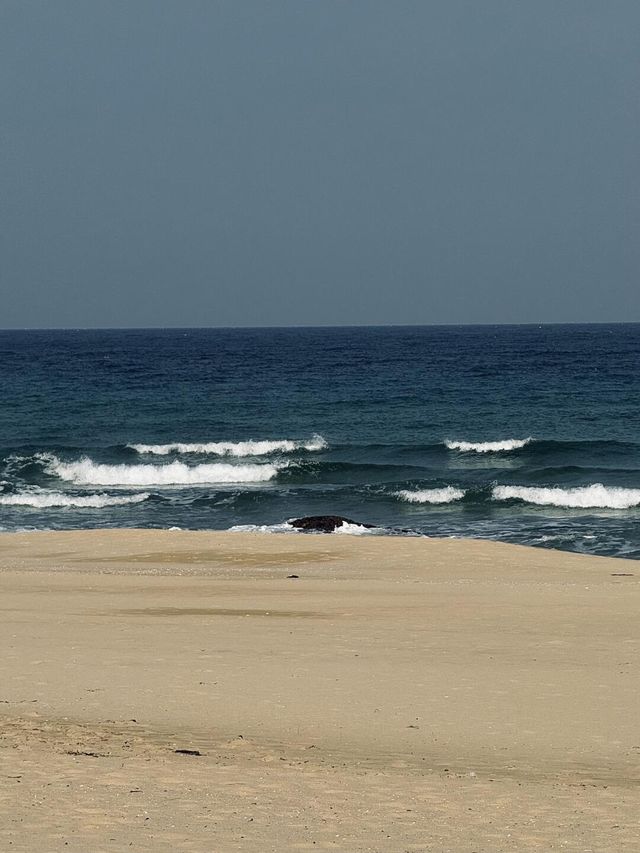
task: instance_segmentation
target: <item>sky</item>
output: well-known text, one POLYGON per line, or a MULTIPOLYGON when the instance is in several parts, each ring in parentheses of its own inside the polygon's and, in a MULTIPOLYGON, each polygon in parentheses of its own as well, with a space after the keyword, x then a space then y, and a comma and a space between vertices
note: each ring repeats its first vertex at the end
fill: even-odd
POLYGON ((327 325, 640 321, 640 162, 640 4, 635 0, 214 0, 0 0, 0 328, 327 325))

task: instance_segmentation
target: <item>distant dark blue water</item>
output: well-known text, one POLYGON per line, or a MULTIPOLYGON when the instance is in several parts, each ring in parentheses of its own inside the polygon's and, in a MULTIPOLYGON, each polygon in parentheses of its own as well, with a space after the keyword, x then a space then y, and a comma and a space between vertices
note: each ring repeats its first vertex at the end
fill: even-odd
POLYGON ((237 525, 273 526, 302 514, 341 514, 385 528, 400 528, 435 536, 481 537, 588 553, 640 557, 640 325, 98 331, 0 331, 0 526, 1 530, 121 527, 226 529, 237 525))

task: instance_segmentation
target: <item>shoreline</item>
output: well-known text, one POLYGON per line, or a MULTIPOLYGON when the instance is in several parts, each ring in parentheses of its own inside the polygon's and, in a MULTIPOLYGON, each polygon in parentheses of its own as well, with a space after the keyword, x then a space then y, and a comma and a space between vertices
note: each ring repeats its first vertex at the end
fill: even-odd
POLYGON ((571 555, 582 558, 626 561, 640 565, 640 558, 617 553, 599 554, 578 550, 495 538, 455 535, 443 535, 424 533, 411 528, 385 527, 356 523, 365 529, 361 532, 350 531, 346 532, 296 529, 282 529, 286 522, 269 525, 234 525, 228 528, 148 527, 96 527, 0 529, 0 542, 6 537, 8 542, 11 537, 29 537, 75 535, 126 534, 140 535, 153 534, 178 534, 198 536, 227 536, 240 537, 244 536, 283 537, 325 537, 386 540, 425 540, 431 542, 466 542, 479 543, 538 551, 545 551, 561 555, 571 555))
MULTIPOLYGON (((92 544, 100 549, 116 547, 115 553, 104 559, 115 564, 120 558, 120 549, 117 540, 142 541, 146 538, 184 537, 171 544, 187 545, 189 540, 229 538, 229 542, 242 541, 243 547, 236 550, 244 551, 246 543, 255 540, 327 540, 371 542, 376 541, 403 543, 410 541, 444 545, 458 543, 462 548, 471 547, 507 548, 515 551, 541 553, 559 556, 561 565, 564 558, 594 561, 606 560, 640 567, 640 560, 622 556, 593 554, 494 539, 457 536, 433 536, 416 532, 362 533, 344 533, 296 530, 286 531, 263 529, 250 530, 189 528, 109 527, 83 528, 0 530, 0 572, 3 568, 3 558, 13 539, 20 543, 34 563, 38 564, 40 559, 49 555, 41 555, 34 560, 28 549, 42 538, 51 537, 50 545, 64 541, 74 541, 73 548, 78 554, 72 559, 87 566, 98 561, 89 559, 82 560, 80 544, 82 537, 96 540, 92 544)), ((120 571, 127 572, 133 570, 133 565, 126 565, 120 571)), ((43 561, 39 570, 48 571, 49 567, 43 561)), ((196 563, 207 564, 207 559, 196 559, 196 563)), ((210 561, 221 563, 223 559, 210 561)), ((166 557, 159 562, 166 562, 166 557)))
POLYGON ((284 536, 276 534, 116 529, 0 534, 0 643, 5 651, 0 660, 0 835, 15 850, 106 849, 115 814, 118 842, 144 850, 279 850, 312 849, 370 850, 549 850, 563 825, 566 850, 637 850, 640 779, 639 581, 638 562, 485 541, 385 536, 284 536), (154 816, 153 828, 120 809, 138 786, 136 808, 154 816), (213 835, 207 809, 221 808, 213 835), (70 796, 87 819, 66 811, 70 796), (17 813, 9 787, 21 793, 17 813), (197 757, 173 752, 179 748, 200 751, 197 757), (26 793, 46 804, 35 810, 26 793), (50 787, 52 777, 71 787, 50 787))

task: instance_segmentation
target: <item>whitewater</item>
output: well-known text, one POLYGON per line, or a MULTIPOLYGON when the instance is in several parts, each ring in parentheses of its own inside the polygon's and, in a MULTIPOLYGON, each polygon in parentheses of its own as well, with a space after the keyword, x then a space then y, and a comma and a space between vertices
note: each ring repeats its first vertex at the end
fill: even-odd
POLYGON ((460 500, 465 496, 464 490, 450 486, 441 488, 409 490, 408 489, 402 490, 396 493, 397 497, 410 503, 445 504, 460 500))
POLYGON ((607 487, 600 483, 571 488, 549 487, 499 486, 493 487, 493 496, 495 500, 517 500, 541 506, 553 506, 577 509, 628 509, 640 505, 640 488, 635 489, 618 487, 607 487))
POLYGON ((223 484, 257 483, 267 481, 275 477, 282 468, 286 467, 284 463, 272 464, 238 464, 216 463, 189 465, 180 461, 159 465, 146 464, 128 465, 110 465, 97 463, 88 458, 83 458, 76 462, 65 462, 54 456, 43 455, 44 468, 49 473, 76 485, 87 486, 110 486, 133 487, 166 486, 195 486, 223 484))
POLYGON ((126 496, 115 496, 104 494, 76 495, 53 491, 48 492, 42 491, 10 494, 0 494, 0 505, 20 507, 30 507, 40 509, 52 508, 95 509, 128 505, 142 503, 150 497, 149 493, 144 493, 126 496))
POLYGON ((129 444, 128 447, 141 454, 157 455, 164 456, 175 453, 183 455, 192 454, 242 457, 263 456, 278 453, 291 453, 297 450, 304 450, 310 452, 319 451, 327 448, 327 443, 322 436, 317 435, 308 441, 288 439, 276 440, 260 440, 201 442, 175 442, 163 444, 129 444))
POLYGON ((456 450, 465 453, 471 452, 480 453, 495 453, 508 452, 521 449, 530 443, 533 440, 529 437, 524 439, 517 439, 513 438, 476 442, 472 442, 460 440, 445 440, 445 446, 451 450, 456 450))

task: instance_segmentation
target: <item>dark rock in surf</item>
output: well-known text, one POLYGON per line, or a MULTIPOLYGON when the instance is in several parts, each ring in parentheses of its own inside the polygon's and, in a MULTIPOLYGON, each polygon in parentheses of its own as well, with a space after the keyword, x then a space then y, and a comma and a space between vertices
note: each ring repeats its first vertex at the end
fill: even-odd
POLYGON ((361 523, 345 517, 329 515, 322 515, 320 516, 314 516, 304 517, 290 521, 291 526, 297 529, 302 530, 331 533, 344 524, 348 524, 357 525, 369 529, 375 527, 375 525, 361 523))

